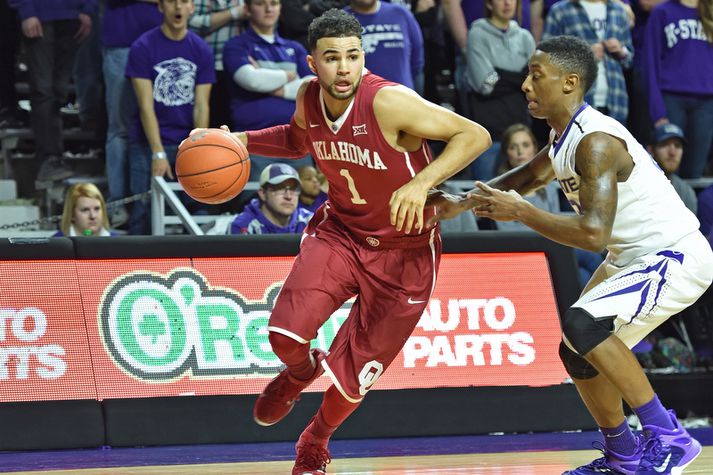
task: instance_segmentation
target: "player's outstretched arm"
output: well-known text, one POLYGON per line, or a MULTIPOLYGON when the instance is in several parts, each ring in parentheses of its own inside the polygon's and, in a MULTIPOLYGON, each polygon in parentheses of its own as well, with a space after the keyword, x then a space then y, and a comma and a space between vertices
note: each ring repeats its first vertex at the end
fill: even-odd
POLYGON ((616 212, 617 196, 617 180, 618 164, 623 162, 629 154, 620 141, 606 134, 598 132, 585 136, 578 146, 575 157, 576 169, 580 177, 579 201, 571 204, 579 209, 579 214, 574 216, 549 213, 539 209, 523 199, 513 191, 502 191, 483 184, 477 184, 482 193, 471 196, 477 203, 474 209, 477 215, 498 220, 518 220, 546 237, 565 245, 598 252, 605 248, 610 238, 616 212))
POLYGON ((409 232, 412 228, 423 229, 423 211, 428 191, 452 176, 464 167, 490 146, 491 142, 489 133, 478 124, 424 99, 406 87, 395 86, 384 88, 377 93, 374 102, 374 110, 381 130, 387 141, 397 148, 412 151, 419 147, 421 138, 442 141, 448 143, 441 155, 422 170, 407 184, 395 191, 390 202, 391 210, 391 223, 400 231, 409 232))
MULTIPOLYGON (((271 127, 257 131, 231 132, 232 136, 243 143, 250 153, 267 157, 284 158, 303 158, 308 152, 306 141, 306 133, 304 119, 304 94, 308 83, 306 82, 301 85, 296 98, 296 110, 289 124, 271 127)), ((194 129, 190 134, 199 133, 203 129, 194 129)), ((230 133, 228 126, 224 125, 220 128, 230 133)))

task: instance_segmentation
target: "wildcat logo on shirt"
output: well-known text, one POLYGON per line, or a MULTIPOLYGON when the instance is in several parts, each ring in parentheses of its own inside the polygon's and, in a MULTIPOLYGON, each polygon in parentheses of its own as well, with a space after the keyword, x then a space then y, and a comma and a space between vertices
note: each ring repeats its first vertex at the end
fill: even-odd
POLYGON ((155 65, 154 69, 158 74, 154 82, 153 89, 154 87, 153 95, 156 102, 169 106, 180 106, 193 103, 197 68, 196 64, 181 57, 178 57, 163 61, 155 65))
MULTIPOLYGON (((335 142, 317 141, 313 141, 312 143, 318 160, 323 161, 332 160, 348 162, 372 169, 381 170, 387 170, 387 168, 379 156, 378 152, 367 149, 363 149, 357 145, 347 142, 339 141, 335 142)), ((366 126, 364 123, 364 135, 366 126)))

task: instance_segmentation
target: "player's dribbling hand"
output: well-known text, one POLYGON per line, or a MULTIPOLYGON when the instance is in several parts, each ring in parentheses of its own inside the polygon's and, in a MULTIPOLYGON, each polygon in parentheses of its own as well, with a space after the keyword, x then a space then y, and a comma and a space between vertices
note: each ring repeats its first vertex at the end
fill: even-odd
POLYGON ((389 203, 391 211, 390 214, 390 223, 395 226, 397 231, 402 231, 406 234, 410 233, 412 229, 422 231, 424 223, 423 218, 423 212, 428 188, 424 188, 419 181, 412 180, 407 183, 392 193, 389 203))
POLYGON ((493 188, 486 184, 476 180, 476 187, 480 191, 477 193, 469 192, 467 197, 472 200, 475 204, 473 211, 478 217, 485 217, 499 221, 510 221, 518 219, 518 213, 523 202, 524 203, 530 204, 522 198, 520 194, 513 190, 503 191, 493 188))

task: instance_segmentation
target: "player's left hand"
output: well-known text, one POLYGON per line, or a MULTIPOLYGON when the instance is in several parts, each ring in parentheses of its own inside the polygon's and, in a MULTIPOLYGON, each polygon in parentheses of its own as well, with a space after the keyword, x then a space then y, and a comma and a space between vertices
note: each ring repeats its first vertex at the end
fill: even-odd
POLYGON ((518 212, 522 203, 527 203, 520 194, 513 190, 503 191, 493 188, 484 183, 477 181, 476 186, 480 191, 480 193, 469 193, 467 197, 475 203, 473 210, 477 216, 484 217, 499 221, 510 221, 518 219, 518 212))
POLYGON ((429 187, 424 187, 419 181, 412 180, 407 183, 392 193, 389 203, 390 207, 390 223, 395 226, 397 231, 403 231, 406 235, 413 229, 421 232, 423 228, 424 222, 423 212, 429 187))

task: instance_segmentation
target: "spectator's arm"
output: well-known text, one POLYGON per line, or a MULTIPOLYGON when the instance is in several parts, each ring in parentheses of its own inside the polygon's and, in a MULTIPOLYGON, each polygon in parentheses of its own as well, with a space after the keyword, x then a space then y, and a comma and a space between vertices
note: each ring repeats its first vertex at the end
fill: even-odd
POLYGON ((208 127, 209 121, 209 100, 212 84, 197 84, 195 90, 195 95, 193 113, 193 128, 204 128, 208 127))
POLYGON ((500 78, 499 74, 495 70, 493 64, 486 51, 482 48, 481 43, 480 32, 475 28, 471 27, 468 36, 468 40, 466 50, 467 76, 468 82, 473 89, 483 95, 490 95, 500 78))
POLYGON ((558 8, 556 3, 549 11, 544 24, 544 28, 541 39, 546 40, 551 37, 565 34, 565 33, 561 19, 561 15, 558 8))
POLYGON ((316 76, 310 75, 300 78, 296 79, 284 85, 283 89, 283 93, 282 97, 285 99, 294 101, 302 84, 308 82, 316 76))
POLYGON ((661 65, 660 63, 663 52, 664 29, 663 16, 655 8, 651 13, 645 29, 643 68, 646 81, 648 99, 649 111, 652 122, 657 125, 664 121, 667 121, 667 113, 662 92, 659 85, 659 79, 661 71, 661 65))
POLYGON ((543 16, 544 10, 544 0, 532 0, 531 3, 530 19, 531 25, 531 32, 536 42, 539 42, 542 36, 543 31, 544 27, 544 20, 543 16))
MULTIPOLYGON (((158 153, 165 153, 160 136, 160 129, 154 108, 153 93, 153 85, 150 79, 132 77, 131 80, 137 100, 139 109, 140 120, 151 151, 154 156, 158 153)), ((168 160, 165 157, 161 159, 152 159, 152 176, 161 176, 168 175, 171 179, 173 177, 168 160)))
POLYGON ((280 69, 257 68, 249 64, 240 67, 233 75, 233 80, 244 89, 254 92, 265 93, 270 93, 278 89, 287 84, 290 79, 288 71, 280 69))
POLYGON ((443 0, 442 5, 444 15, 451 34, 460 52, 466 48, 468 28, 461 6, 461 0, 443 0))
POLYGON ((424 64, 424 45, 423 34, 420 26, 417 22, 413 14, 409 10, 404 9, 407 25, 408 23, 408 33, 411 45, 410 66, 413 79, 415 80, 423 70, 424 64))

